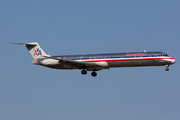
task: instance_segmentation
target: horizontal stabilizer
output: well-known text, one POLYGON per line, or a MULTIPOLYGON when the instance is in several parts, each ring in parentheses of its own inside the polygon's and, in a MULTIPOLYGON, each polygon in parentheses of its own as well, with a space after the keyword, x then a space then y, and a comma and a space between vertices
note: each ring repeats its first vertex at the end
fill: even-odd
POLYGON ((41 56, 48 56, 42 49, 37 42, 33 42, 29 43, 11 43, 9 44, 14 44, 23 45, 27 48, 30 53, 35 60, 40 58, 44 58, 41 56))
POLYGON ((27 46, 27 45, 32 46, 30 45, 35 46, 38 44, 28 43, 8 43, 11 44, 15 44, 27 46))

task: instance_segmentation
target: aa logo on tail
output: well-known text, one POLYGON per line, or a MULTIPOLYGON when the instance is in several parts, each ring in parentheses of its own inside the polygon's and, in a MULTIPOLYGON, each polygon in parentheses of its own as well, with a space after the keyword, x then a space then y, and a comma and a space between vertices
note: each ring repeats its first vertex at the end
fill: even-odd
POLYGON ((42 57, 42 55, 41 51, 38 47, 36 51, 35 49, 34 56, 37 56, 41 55, 42 57))

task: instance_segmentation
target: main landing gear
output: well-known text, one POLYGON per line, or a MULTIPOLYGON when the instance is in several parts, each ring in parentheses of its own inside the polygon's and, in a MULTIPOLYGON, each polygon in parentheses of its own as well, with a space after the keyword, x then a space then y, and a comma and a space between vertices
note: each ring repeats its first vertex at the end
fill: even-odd
POLYGON ((165 71, 169 71, 169 67, 168 69, 169 65, 166 65, 166 67, 165 71))
POLYGON ((98 74, 94 71, 90 74, 94 77, 98 76, 96 75, 98 74))
MULTIPOLYGON (((98 74, 94 71, 90 74, 94 77, 98 76, 96 75, 98 74)), ((81 74, 86 75, 87 73, 87 71, 83 69, 81 72, 81 74)))
POLYGON ((87 71, 86 70, 82 70, 81 73, 81 74, 86 75, 87 73, 87 71))

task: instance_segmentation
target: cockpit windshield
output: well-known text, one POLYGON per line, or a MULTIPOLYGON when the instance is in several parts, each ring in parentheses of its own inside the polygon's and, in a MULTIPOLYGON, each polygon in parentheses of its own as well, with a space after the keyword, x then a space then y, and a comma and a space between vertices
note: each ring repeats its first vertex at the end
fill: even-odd
POLYGON ((161 56, 168 56, 168 54, 164 53, 162 53, 161 56))

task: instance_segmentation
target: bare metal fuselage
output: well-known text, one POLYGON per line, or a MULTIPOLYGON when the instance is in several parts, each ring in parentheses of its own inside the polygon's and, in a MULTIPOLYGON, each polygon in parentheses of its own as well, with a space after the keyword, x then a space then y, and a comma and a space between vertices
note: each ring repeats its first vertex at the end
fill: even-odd
MULTIPOLYGON (((150 66, 168 66, 175 63, 175 59, 162 52, 148 52, 140 53, 142 52, 137 52, 135 53, 122 53, 104 54, 100 54, 82 55, 62 56, 53 56, 56 58, 62 58, 60 59, 75 61, 93 63, 100 64, 100 67, 95 69, 90 67, 82 68, 82 69, 86 69, 88 71, 95 71, 103 69, 107 69, 115 67, 131 67, 150 66)), ((57 69, 81 69, 80 67, 66 64, 60 63, 62 62, 52 61, 51 59, 47 58, 39 59, 39 62, 36 62, 37 64, 52 68, 57 69), (49 63, 48 64, 44 64, 40 61, 44 61, 44 60, 48 61, 49 59, 49 63)))

